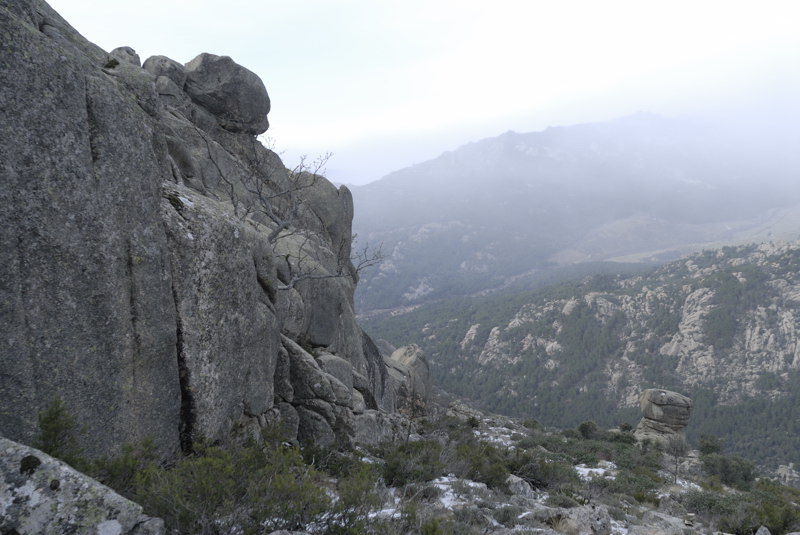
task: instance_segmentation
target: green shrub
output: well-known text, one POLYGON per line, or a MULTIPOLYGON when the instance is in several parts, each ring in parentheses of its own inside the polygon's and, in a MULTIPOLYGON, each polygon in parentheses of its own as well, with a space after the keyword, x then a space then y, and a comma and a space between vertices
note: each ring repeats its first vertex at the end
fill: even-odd
POLYGON ((791 488, 766 480, 761 480, 755 483, 741 508, 743 512, 740 522, 736 525, 726 525, 724 521, 720 524, 738 535, 753 533, 762 525, 768 528, 772 534, 779 535, 790 532, 797 532, 800 528, 800 490, 791 488))
POLYGON ((63 401, 59 398, 55 398, 46 409, 38 414, 38 422, 39 432, 34 441, 33 446, 47 454, 59 459, 79 470, 85 471, 90 463, 83 457, 83 451, 78 442, 79 427, 73 417, 69 414, 63 401))
POLYGON ((421 535, 454 535, 455 533, 452 520, 436 518, 432 518, 422 523, 420 530, 421 535))
POLYGON ((609 485, 609 490, 614 493, 630 496, 640 503, 648 502, 657 505, 658 503, 657 490, 663 482, 656 473, 646 468, 640 467, 633 469, 620 469, 616 477, 609 485))
POLYGON ((90 474, 104 484, 112 488, 123 496, 133 499, 137 474, 143 472, 156 465, 157 459, 153 437, 149 437, 137 444, 124 444, 121 454, 112 458, 105 457, 95 460, 92 465, 90 474))
POLYGON ((555 507, 568 508, 576 507, 580 505, 578 501, 570 493, 564 492, 558 492, 549 495, 546 501, 546 504, 551 507, 555 507))
POLYGON ((300 529, 313 522, 319 522, 331 506, 330 499, 325 490, 325 482, 322 474, 313 467, 305 464, 299 451, 295 448, 282 447, 270 452, 263 457, 264 464, 249 476, 246 495, 248 506, 254 517, 256 526, 265 526, 267 531, 300 529))
POLYGON ((374 467, 366 463, 360 463, 360 466, 338 481, 337 490, 338 498, 333 505, 332 510, 327 519, 328 528, 326 533, 332 535, 354 535, 364 533, 366 529, 370 513, 380 508, 381 501, 375 490, 376 473, 374 467))
POLYGON ((715 453, 702 455, 701 459, 705 473, 710 476, 717 476, 723 484, 728 485, 743 490, 747 490, 755 479, 755 468, 752 462, 737 456, 726 456, 715 453))
POLYGON ((723 446, 723 442, 721 438, 717 436, 705 434, 701 434, 699 440, 699 450, 701 454, 706 455, 710 454, 721 453, 723 446))
POLYGON ((408 483, 429 481, 441 475, 444 467, 440 459, 442 450, 442 445, 435 441, 417 441, 402 443, 395 446, 389 445, 384 448, 383 478, 388 486, 402 486, 408 483))
POLYGON ((632 445, 636 443, 636 439, 633 433, 629 431, 621 431, 619 432, 612 432, 607 435, 606 439, 612 442, 617 442, 632 445))
POLYGON ((519 506, 513 505, 505 505, 495 510, 492 515, 495 520, 501 524, 508 527, 513 527, 517 522, 519 516, 525 512, 525 509, 519 506))
POLYGON ((148 514, 162 518, 169 529, 174 529, 181 533, 198 533, 207 534, 214 533, 217 519, 232 512, 238 481, 233 459, 229 453, 220 448, 211 448, 200 445, 198 449, 198 455, 183 459, 177 463, 173 469, 168 470, 152 465, 137 475, 135 483, 135 499, 144 507, 148 514))
POLYGON ((532 431, 533 431, 537 430, 541 428, 541 424, 538 420, 531 418, 527 418, 529 419, 525 419, 522 423, 523 426, 532 431))
POLYGON ((546 458, 537 453, 516 450, 507 461, 507 465, 511 473, 525 480, 535 488, 557 489, 579 483, 580 480, 572 464, 546 458))
POLYGON ((585 439, 597 439, 602 438, 603 432, 600 428, 595 422, 591 421, 585 421, 578 426, 577 430, 581 437, 585 439))
POLYGON ((148 514, 163 518, 168 529, 183 533, 213 533, 224 532, 236 524, 248 532, 257 532, 261 530, 300 529, 312 522, 320 522, 330 507, 330 498, 326 495, 323 476, 312 467, 305 464, 299 451, 294 448, 263 449, 253 446, 227 450, 219 447, 205 445, 201 442, 196 447, 196 454, 179 460, 171 469, 151 465, 137 475, 134 481, 136 501, 143 505, 148 514))
POLYGON ((681 501, 686 510, 697 515, 698 519, 709 525, 718 526, 720 519, 727 517, 730 518, 735 514, 739 506, 734 495, 724 495, 720 493, 706 490, 698 491, 693 490, 686 493, 682 496, 681 501))
POLYGON ((506 489, 506 480, 510 474, 504 457, 500 450, 491 445, 474 439, 455 445, 455 458, 447 465, 447 469, 459 477, 484 483, 491 488, 500 489, 506 489))

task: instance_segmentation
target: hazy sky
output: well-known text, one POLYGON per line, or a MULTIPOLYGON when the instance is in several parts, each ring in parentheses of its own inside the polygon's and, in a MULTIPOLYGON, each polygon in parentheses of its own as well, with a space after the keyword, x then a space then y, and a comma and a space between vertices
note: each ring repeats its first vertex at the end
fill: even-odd
POLYGON ((513 130, 523 132, 647 111, 670 115, 737 109, 750 104, 794 102, 800 94, 800 2, 760 0, 622 1, 516 0, 225 0, 50 0, 50 4, 87 38, 107 50, 124 45, 133 47, 143 59, 160 53, 185 64, 200 52, 228 55, 263 78, 272 101, 270 136, 290 167, 300 154, 335 153, 328 165, 328 177, 342 183, 364 183, 471 141, 513 130))

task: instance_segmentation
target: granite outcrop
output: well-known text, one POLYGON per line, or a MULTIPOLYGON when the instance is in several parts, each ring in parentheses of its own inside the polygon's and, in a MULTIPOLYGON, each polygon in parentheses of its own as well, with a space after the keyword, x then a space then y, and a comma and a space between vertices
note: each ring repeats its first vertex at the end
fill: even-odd
POLYGON ((88 455, 114 455, 124 445, 152 436, 162 458, 191 450, 196 439, 223 441, 237 433, 257 435, 261 428, 281 422, 298 441, 327 444, 354 440, 360 419, 379 426, 381 434, 391 436, 402 397, 427 381, 427 364, 412 364, 413 371, 398 373, 356 323, 352 298, 358 274, 350 259, 352 196, 346 187, 335 187, 316 169, 288 170, 279 157, 255 138, 268 128, 269 96, 259 77, 230 58, 203 54, 185 64, 160 55, 141 61, 132 47, 119 47, 109 54, 86 40, 42 0, 26 0, 0 5, 0 21, 6 45, 0 61, 0 102, 5 117, 0 126, 0 205, 0 331, 3 335, 0 357, 0 435, 29 444, 37 430, 37 413, 59 398, 85 430, 82 446, 88 455))
POLYGON ((682 437, 691 415, 692 400, 688 397, 678 393, 661 389, 647 389, 640 394, 640 407, 642 414, 642 418, 635 430, 634 434, 639 441, 649 440, 656 443, 665 444, 673 437, 682 437))

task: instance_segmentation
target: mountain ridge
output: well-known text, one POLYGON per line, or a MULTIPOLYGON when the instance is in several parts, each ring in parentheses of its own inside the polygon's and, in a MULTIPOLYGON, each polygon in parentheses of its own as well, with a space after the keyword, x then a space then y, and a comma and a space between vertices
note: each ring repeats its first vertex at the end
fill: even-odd
POLYGON ((720 124, 686 119, 668 119, 643 112, 616 120, 563 127, 523 134, 513 132, 467 144, 434 159, 393 173, 376 182, 352 188, 355 202, 354 231, 368 243, 383 243, 387 259, 376 271, 364 275, 355 298, 360 312, 401 307, 501 286, 509 279, 533 269, 543 271, 578 262, 630 259, 660 263, 706 247, 774 238, 794 239, 800 212, 800 190, 792 180, 800 168, 792 151, 765 148, 765 142, 751 143, 744 134, 722 134, 720 124), (771 160, 759 160, 772 149, 771 160))

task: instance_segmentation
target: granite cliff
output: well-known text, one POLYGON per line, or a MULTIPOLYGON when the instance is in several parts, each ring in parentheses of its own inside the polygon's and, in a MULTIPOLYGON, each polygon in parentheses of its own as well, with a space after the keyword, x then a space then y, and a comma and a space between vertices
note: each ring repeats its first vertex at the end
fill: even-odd
POLYGON ((0 24, 3 34, 0 140, 2 175, 0 227, 0 397, 0 435, 29 444, 37 429, 37 414, 58 397, 83 426, 87 454, 115 454, 122 445, 152 436, 162 457, 189 450, 198 438, 217 440, 280 422, 301 442, 327 444, 390 435, 399 424, 395 411, 428 367, 417 362, 391 362, 363 332, 355 320, 353 294, 358 274, 350 259, 352 197, 346 187, 337 188, 309 167, 288 171, 279 157, 255 139, 268 128, 269 94, 258 76, 228 58, 203 53, 184 65, 160 55, 141 62, 134 50, 125 46, 108 53, 87 41, 42 0, 25 0, 0 4, 0 24))

